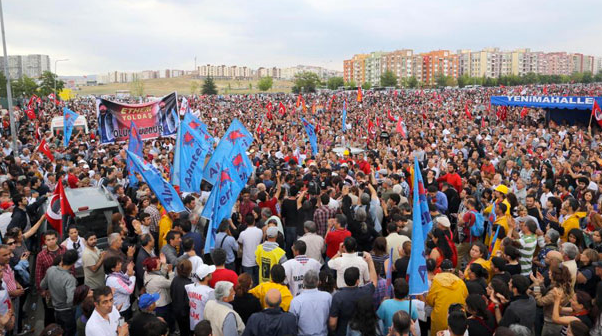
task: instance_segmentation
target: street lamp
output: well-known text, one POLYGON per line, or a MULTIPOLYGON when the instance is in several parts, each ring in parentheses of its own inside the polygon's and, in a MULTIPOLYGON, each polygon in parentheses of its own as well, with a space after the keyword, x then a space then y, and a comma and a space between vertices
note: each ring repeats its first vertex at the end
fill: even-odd
POLYGON ((8 57, 5 36, 4 22, 3 17, 2 4, 0 0, 0 21, 1 27, 3 48, 4 54, 4 73, 6 78, 8 109, 9 114, 11 131, 12 139, 13 153, 16 158, 18 154, 17 140, 17 136, 15 120, 12 102, 12 95, 10 74, 8 68, 8 57))
POLYGON ((55 64, 54 89, 55 98, 54 101, 54 106, 56 109, 56 101, 57 101, 56 97, 58 96, 56 90, 56 84, 58 76, 57 71, 57 63, 63 61, 67 61, 70 59, 58 59, 60 60, 55 60, 55 64))

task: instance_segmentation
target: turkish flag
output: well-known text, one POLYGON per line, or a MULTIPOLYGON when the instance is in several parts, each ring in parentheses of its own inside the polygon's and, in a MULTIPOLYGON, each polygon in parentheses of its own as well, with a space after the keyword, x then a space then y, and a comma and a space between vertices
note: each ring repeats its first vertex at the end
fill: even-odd
POLYGON ((526 117, 528 113, 528 109, 525 107, 523 107, 521 111, 520 116, 521 118, 525 118, 526 117))
POLYGON ((286 109, 283 103, 282 105, 282 102, 279 102, 279 109, 278 107, 279 113, 282 117, 283 116, 286 114, 286 109))
POLYGON ((28 117, 28 118, 32 120, 36 118, 36 116, 34 110, 31 108, 27 108, 25 111, 25 112, 28 117))
POLYGON ((393 117, 390 108, 387 112, 387 117, 390 121, 394 122, 396 121, 394 117, 393 117))
POLYGON ((595 118, 599 125, 602 127, 602 111, 599 105, 595 99, 594 100, 592 111, 592 114, 595 118))
POLYGON ((60 179, 57 185, 53 194, 49 199, 49 204, 45 216, 51 226, 62 236, 63 232, 62 227, 62 221, 66 216, 70 216, 75 217, 74 213, 67 199, 62 183, 62 179, 60 179))
POLYGON ((468 119, 472 120, 472 115, 470 110, 468 106, 468 104, 466 104, 465 107, 465 113, 468 119))
POLYGON ((372 120, 369 120, 368 127, 368 132, 373 135, 377 134, 376 133, 375 125, 374 124, 372 120))
POLYGON ((396 131, 404 138, 406 138, 406 134, 403 127, 402 123, 402 119, 401 116, 398 120, 396 128, 396 131))
POLYGON ((42 139, 41 143, 40 144, 37 149, 39 151, 43 153, 50 161, 54 161, 54 158, 52 154, 46 141, 46 139, 42 139))

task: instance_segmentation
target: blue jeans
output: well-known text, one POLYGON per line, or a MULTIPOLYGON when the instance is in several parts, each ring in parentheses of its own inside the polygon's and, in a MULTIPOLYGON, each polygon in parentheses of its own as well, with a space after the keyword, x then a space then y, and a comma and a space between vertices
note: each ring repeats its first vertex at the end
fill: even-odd
POLYGON ((250 267, 242 266, 242 272, 251 275, 254 286, 258 285, 258 273, 259 268, 258 266, 254 266, 250 267))
POLYGON ((285 243, 286 247, 285 251, 288 259, 292 259, 293 258, 292 247, 293 243, 297 240, 297 232, 296 227, 284 227, 285 243))

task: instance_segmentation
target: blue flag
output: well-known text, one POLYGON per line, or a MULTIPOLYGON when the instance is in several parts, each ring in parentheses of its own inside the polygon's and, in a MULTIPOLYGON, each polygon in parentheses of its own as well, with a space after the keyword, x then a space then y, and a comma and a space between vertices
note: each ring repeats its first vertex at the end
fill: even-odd
POLYGON ((167 211, 180 212, 186 211, 183 203, 178 194, 175 190, 172 185, 165 181, 157 169, 137 155, 128 150, 127 152, 128 158, 130 158, 135 169, 141 174, 145 181, 167 211))
POLYGON ((202 122, 191 113, 187 112, 184 117, 183 123, 188 125, 191 128, 198 132, 205 141, 210 144, 209 149, 209 154, 212 154, 214 149, 213 147, 215 140, 213 136, 208 132, 207 125, 202 122))
MULTIPOLYGON (((128 150, 133 153, 139 156, 139 157, 143 157, 143 153, 142 149, 143 147, 143 143, 134 122, 131 122, 130 129, 130 134, 128 142, 128 150)), ((131 159, 128 157, 126 161, 128 169, 128 176, 130 185, 134 186, 138 185, 138 180, 135 174, 137 171, 134 166, 131 159)))
POLYGON ((414 158, 413 205, 412 243, 410 260, 409 261, 407 274, 409 275, 409 295, 421 295, 429 290, 428 284, 426 263, 425 246, 426 236, 430 230, 429 225, 432 227, 432 222, 428 208, 426 197, 417 158, 414 158))
POLYGON ((315 155, 318 153, 317 136, 315 132, 315 126, 314 126, 308 122, 305 118, 301 118, 302 122, 304 126, 310 142, 312 149, 313 154, 315 155))
POLYGON ((177 135, 176 151, 174 157, 174 161, 172 179, 172 184, 180 186, 180 191, 185 192, 200 192, 200 186, 203 175, 204 162, 210 146, 198 132, 191 128, 185 123, 181 123, 177 135))
POLYGON ((218 179, 220 170, 220 162, 226 157, 228 157, 235 143, 239 143, 244 150, 248 149, 254 140, 252 135, 248 131, 239 120, 234 119, 226 132, 220 141, 209 161, 205 167, 203 173, 203 178, 214 186, 218 179))
POLYGON ((205 251, 211 251, 215 245, 215 237, 220 224, 225 219, 229 218, 233 207, 244 185, 236 172, 236 168, 234 167, 229 159, 224 158, 220 164, 221 168, 219 173, 219 177, 214 185, 206 204, 201 215, 210 220, 205 245, 205 251))
POLYGON ((79 115, 66 107, 64 107, 63 110, 64 117, 63 124, 64 124, 63 129, 63 143, 64 147, 67 147, 69 143, 74 125, 76 120, 79 116, 79 115))
POLYGON ((346 99, 344 102, 342 114, 342 131, 345 132, 346 132, 346 122, 347 116, 346 103, 346 99))
POLYGON ((239 143, 235 143, 230 156, 232 159, 232 164, 238 174, 243 187, 247 182, 251 175, 253 171, 253 167, 252 163, 247 155, 239 143))

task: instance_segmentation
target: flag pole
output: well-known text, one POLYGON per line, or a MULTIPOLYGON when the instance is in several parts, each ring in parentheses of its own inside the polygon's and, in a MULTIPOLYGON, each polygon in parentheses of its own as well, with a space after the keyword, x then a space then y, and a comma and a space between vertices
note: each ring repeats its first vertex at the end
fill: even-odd
POLYGON ((595 110, 594 112, 595 101, 594 99, 594 104, 592 106, 592 113, 590 115, 590 119, 588 125, 588 133, 591 137, 591 124, 593 117, 595 110))
POLYGON ((4 23, 3 14, 2 4, 1 0, 0 1, 0 19, 2 38, 4 57, 3 67, 6 80, 7 95, 8 111, 10 121, 10 125, 12 141, 13 150, 12 154, 16 157, 18 156, 17 136, 16 123, 13 109, 12 96, 11 83, 11 79, 8 66, 8 57, 6 44, 4 23))

